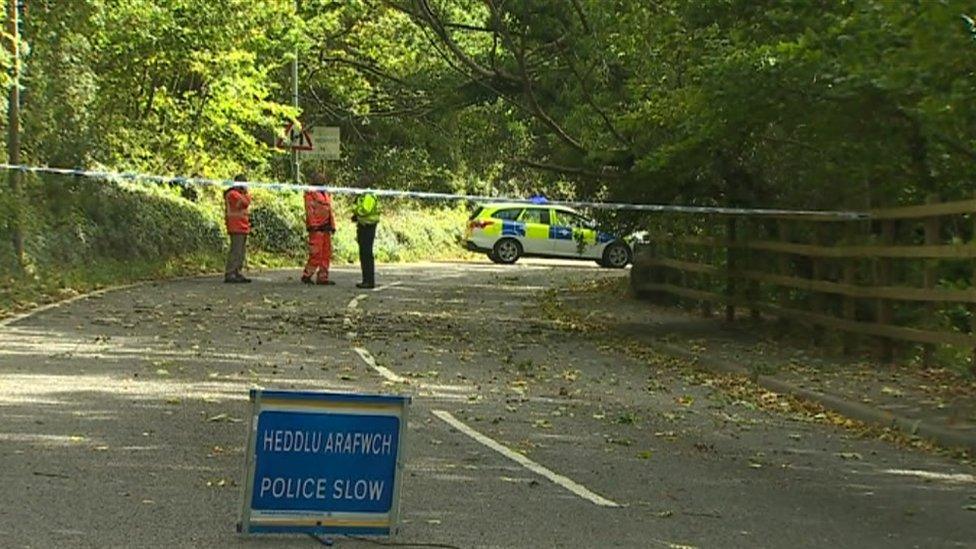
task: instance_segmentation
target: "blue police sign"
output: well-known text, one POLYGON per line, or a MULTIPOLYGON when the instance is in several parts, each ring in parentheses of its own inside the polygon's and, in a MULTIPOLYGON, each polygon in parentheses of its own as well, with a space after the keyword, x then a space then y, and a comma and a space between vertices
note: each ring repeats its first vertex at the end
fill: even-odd
POLYGON ((319 392, 252 390, 250 394, 253 411, 247 441, 245 489, 241 520, 237 530, 246 533, 289 533, 387 535, 392 534, 398 521, 399 482, 409 397, 319 392))

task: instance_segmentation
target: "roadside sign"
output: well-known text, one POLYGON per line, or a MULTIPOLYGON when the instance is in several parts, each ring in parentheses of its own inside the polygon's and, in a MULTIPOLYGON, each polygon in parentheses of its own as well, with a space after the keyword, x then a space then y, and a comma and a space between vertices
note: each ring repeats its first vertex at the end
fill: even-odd
POLYGON ((327 160, 339 160, 340 156, 340 127, 315 127, 311 129, 311 139, 313 146, 311 150, 303 151, 303 156, 313 158, 319 158, 327 160))
POLYGON ((277 148, 301 151, 311 151, 313 148, 313 139, 310 132, 300 126, 296 127, 295 122, 289 122, 286 126, 282 135, 279 135, 275 143, 275 147, 277 148))
POLYGON ((253 389, 250 393, 252 415, 248 431, 245 467, 244 498, 238 531, 242 533, 301 533, 347 535, 392 535, 398 523, 400 481, 409 397, 321 392, 282 391, 253 389))

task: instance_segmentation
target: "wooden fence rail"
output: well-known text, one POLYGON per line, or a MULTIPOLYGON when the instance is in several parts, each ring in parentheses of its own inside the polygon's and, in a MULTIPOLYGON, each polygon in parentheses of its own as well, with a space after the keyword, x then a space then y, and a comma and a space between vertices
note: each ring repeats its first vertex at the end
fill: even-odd
POLYGON ((872 211, 867 220, 845 220, 788 216, 711 216, 679 214, 658 218, 647 243, 638 247, 631 282, 638 292, 698 303, 704 315, 711 315, 714 306, 724 306, 726 320, 735 320, 737 309, 845 334, 844 349, 850 351, 864 342, 858 336, 872 336, 884 360, 892 360, 896 347, 916 346, 924 363, 933 364, 937 350, 946 346, 950 359, 968 360, 970 369, 976 371, 976 200, 937 202, 932 196, 925 205, 872 211))

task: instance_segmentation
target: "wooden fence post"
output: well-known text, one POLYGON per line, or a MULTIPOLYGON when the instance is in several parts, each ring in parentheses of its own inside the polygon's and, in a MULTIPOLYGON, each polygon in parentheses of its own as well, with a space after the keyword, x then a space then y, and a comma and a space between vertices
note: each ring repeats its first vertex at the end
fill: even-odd
MULTIPOLYGON (((876 286, 886 287, 892 284, 892 266, 891 259, 884 257, 878 259, 875 281, 876 286)), ((885 326, 892 324, 892 306, 890 301, 879 297, 876 301, 876 323, 885 326)), ((895 240, 896 228, 896 221, 891 219, 881 221, 881 246, 892 246, 895 240)), ((881 360, 890 364, 894 362, 894 348, 895 342, 890 338, 883 337, 879 339, 881 360)))
MULTIPOLYGON (((843 283, 847 285, 854 285, 858 258, 854 257, 844 259, 842 274, 843 283)), ((845 295, 842 301, 842 310, 843 318, 848 321, 856 321, 856 302, 854 297, 845 295)), ((847 221, 845 224, 845 245, 851 246, 855 243, 859 221, 847 221)), ((843 353, 850 354, 855 350, 858 339, 854 333, 846 332, 843 337, 843 353)))
MULTIPOLYGON (((702 253, 702 263, 707 264, 713 264, 715 254, 714 252, 715 248, 711 246, 704 246, 702 253)), ((711 300, 704 299, 700 302, 702 318, 711 318, 713 313, 711 300)), ((707 238, 713 233, 709 215, 705 215, 702 219, 702 237, 707 238)), ((711 277, 708 273, 702 272, 699 276, 699 281, 703 290, 710 291, 711 283, 711 277)))
MULTIPOLYGON (((760 300, 760 281, 752 280, 746 281, 744 278, 742 283, 747 284, 746 297, 750 304, 750 318, 755 321, 761 318, 760 311, 757 307, 751 306, 760 300)), ((741 240, 748 241, 751 239, 758 240, 763 240, 763 229, 762 224, 754 220, 749 225, 745 225, 745 221, 749 218, 743 218, 743 234, 741 240)), ((746 257, 747 261, 746 268, 756 268, 761 263, 760 258, 761 253, 749 248, 746 257)))
MULTIPOLYGON (((938 245, 940 238, 940 217, 930 217, 925 219, 924 226, 925 242, 926 246, 933 246, 938 245)), ((936 288, 938 273, 938 260, 928 258, 925 262, 924 275, 924 288, 929 289, 936 288)), ((928 302, 925 307, 925 323, 930 330, 937 322, 936 316, 937 307, 935 302, 928 302)), ((935 347, 933 344, 923 344, 923 353, 922 358, 923 366, 932 367, 935 347)), ((933 204, 939 201, 938 195, 928 195, 926 204, 933 204)))
MULTIPOLYGON (((976 305, 970 304, 970 323, 971 333, 976 334, 976 305)), ((976 377, 976 347, 971 352, 970 373, 976 377)), ((971 213, 970 215, 973 222, 973 233, 971 239, 970 245, 976 246, 976 213, 971 213)), ((976 262, 971 262, 973 269, 970 291, 976 291, 976 262)))
MULTIPOLYGON (((780 276, 788 277, 792 276, 791 267, 791 257, 787 254, 781 252, 777 254, 777 271, 780 276)), ((788 220, 783 219, 777 220, 777 238, 779 242, 786 243, 790 242, 790 233, 788 220)), ((777 302, 779 306, 784 309, 790 309, 790 290, 789 286, 781 285, 778 290, 777 302)), ((782 316, 779 320, 780 327, 785 331, 790 327, 790 320, 782 316)))
MULTIPOLYGON (((811 278, 815 281, 821 281, 825 278, 826 266, 824 258, 817 256, 813 256, 811 260, 812 262, 812 271, 811 278)), ((821 315, 825 314, 825 297, 823 293, 813 289, 812 304, 813 312, 821 315)), ((814 244, 818 246, 822 246, 826 245, 826 227, 822 224, 817 224, 814 228, 814 244)), ((821 326, 814 326, 812 331, 814 342, 818 344, 823 342, 824 336, 826 330, 821 326)))
MULTIPOLYGON (((655 239, 650 239, 645 249, 647 256, 652 260, 648 272, 647 280, 652 284, 657 285, 665 284, 667 281, 667 274, 666 269, 653 261, 666 256, 666 243, 655 239)), ((666 304, 669 297, 668 293, 659 289, 657 289, 649 294, 651 301, 660 305, 666 304)), ((656 229, 659 233, 663 233, 666 229, 667 225, 659 221, 658 226, 656 229)))
POLYGON ((725 310, 725 320, 728 322, 733 322, 735 318, 735 306, 733 302, 736 297, 736 282, 734 272, 737 266, 736 258, 737 252, 734 246, 737 239, 736 234, 736 218, 730 216, 727 221, 726 226, 726 270, 727 272, 725 293, 727 300, 725 310))
MULTIPOLYGON (((694 247, 680 241, 675 237, 674 252, 671 258, 678 261, 684 261, 688 260, 689 252, 694 247)), ((675 284, 682 288, 690 288, 688 271, 682 269, 672 270, 675 277, 675 284)), ((680 234, 685 235, 690 234, 690 228, 691 224, 686 217, 682 216, 676 223, 681 222, 680 234)), ((678 301, 682 308, 687 305, 694 305, 693 301, 686 298, 680 298, 678 301)))

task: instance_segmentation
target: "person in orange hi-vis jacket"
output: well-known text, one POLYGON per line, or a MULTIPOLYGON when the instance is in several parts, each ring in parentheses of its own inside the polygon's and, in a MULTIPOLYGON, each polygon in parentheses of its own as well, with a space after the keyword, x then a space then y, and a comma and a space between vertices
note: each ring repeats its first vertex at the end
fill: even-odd
POLYGON ((230 249, 225 271, 224 283, 248 283, 252 281, 244 276, 241 272, 245 264, 246 254, 246 242, 250 229, 249 208, 251 201, 246 185, 242 184, 247 178, 243 175, 239 175, 234 178, 235 183, 224 192, 226 228, 230 238, 230 249))
MULTIPOLYGON (((303 283, 312 284, 315 275, 315 284, 324 285, 334 285, 333 281, 329 280, 329 271, 332 253, 332 234, 336 231, 336 226, 331 195, 327 192, 319 190, 305 191, 304 197, 306 216, 306 224, 308 232, 309 258, 304 269, 301 279, 303 283)), ((309 179, 309 184, 317 186, 323 186, 329 184, 329 180, 322 172, 314 172, 309 179)))

